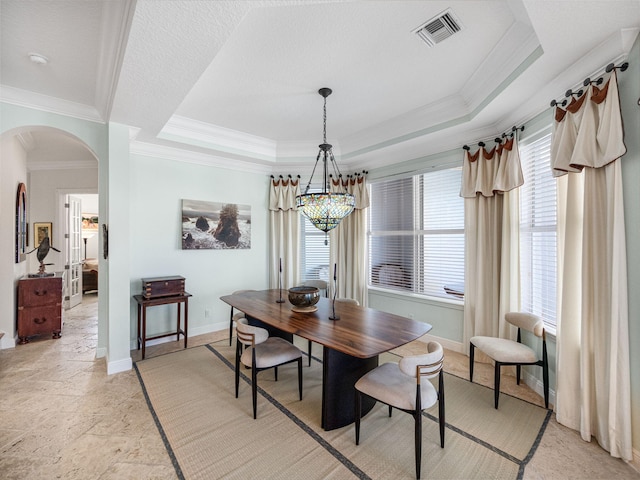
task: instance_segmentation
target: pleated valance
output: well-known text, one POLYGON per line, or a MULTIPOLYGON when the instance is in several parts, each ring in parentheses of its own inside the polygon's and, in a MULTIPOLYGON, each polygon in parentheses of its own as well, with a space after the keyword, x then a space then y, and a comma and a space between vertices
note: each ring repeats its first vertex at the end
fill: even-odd
POLYGON ((524 183, 517 143, 515 136, 514 137, 488 151, 483 147, 479 149, 473 154, 466 150, 464 155, 461 192, 460 196, 466 198, 474 198, 478 194, 487 197, 506 192, 518 187, 524 183))
POLYGON ((556 106, 551 151, 551 168, 554 176, 560 176, 570 172, 579 172, 585 167, 600 168, 614 161, 626 153, 623 137, 623 129, 616 73, 614 69, 609 79, 601 88, 593 84, 588 85, 584 94, 578 99, 572 98, 565 110, 556 106))
POLYGON ((331 192, 344 192, 349 193, 355 196, 355 209, 361 210, 366 208, 370 205, 369 196, 366 179, 366 175, 364 172, 348 176, 346 179, 337 179, 331 178, 331 192))
POLYGON ((296 201, 296 196, 300 194, 299 184, 300 182, 299 178, 291 178, 290 176, 287 178, 272 178, 270 184, 270 190, 269 209, 275 211, 280 210, 284 211, 291 210, 297 210, 296 201))

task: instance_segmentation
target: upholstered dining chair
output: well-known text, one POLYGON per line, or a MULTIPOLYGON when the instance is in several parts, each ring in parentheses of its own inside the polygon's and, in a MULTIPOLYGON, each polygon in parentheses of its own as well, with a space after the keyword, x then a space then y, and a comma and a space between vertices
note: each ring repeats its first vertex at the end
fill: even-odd
POLYGON ((540 365, 543 370, 543 383, 545 408, 548 408, 549 386, 549 380, 547 350, 544 326, 542 319, 535 315, 521 312, 511 312, 505 314, 505 320, 518 328, 516 341, 508 339, 484 336, 475 336, 470 339, 470 381, 473 382, 475 348, 481 350, 495 362, 494 385, 494 407, 498 408, 500 388, 500 370, 502 366, 516 366, 516 380, 518 385, 520 384, 521 366, 526 365, 540 365), (530 347, 521 343, 521 329, 532 332, 536 336, 542 338, 542 359, 539 359, 538 354, 530 347))
POLYGON ((421 465, 422 437, 422 411, 429 408, 438 403, 439 411, 440 446, 444 449, 445 415, 445 401, 443 368, 444 356, 444 351, 440 343, 431 341, 427 345, 427 354, 403 357, 399 363, 386 363, 373 369, 358 380, 355 385, 356 392, 355 399, 355 423, 356 445, 359 445, 360 433, 362 394, 388 405, 388 413, 391 418, 393 407, 414 416, 415 428, 415 459, 416 477, 420 479, 421 465), (438 375, 438 389, 428 380, 438 375))
POLYGON ((359 306, 360 304, 358 300, 350 298, 336 298, 335 301, 337 303, 351 304, 354 305, 359 306))
MULTIPOLYGON (((236 319, 234 317, 234 308, 235 307, 231 306, 230 313, 229 334, 229 346, 233 345, 232 344, 233 329, 234 323, 236 319)), ((237 290, 231 293, 234 295, 252 291, 255 291, 250 289, 246 289, 244 290, 237 290)))
POLYGON ((247 319, 243 317, 237 320, 236 325, 237 340, 235 364, 235 395, 238 399, 239 389, 240 363, 251 369, 251 377, 253 412, 253 418, 257 419, 257 373, 263 370, 274 368, 275 380, 278 381, 278 366, 298 361, 298 381, 299 397, 302 401, 302 353, 295 345, 279 337, 269 337, 268 330, 258 327, 249 325, 247 319), (242 344, 247 347, 242 352, 242 344))
MULTIPOLYGON (((304 281, 303 286, 316 287, 319 291, 321 296, 327 297, 328 293, 328 283, 324 280, 318 279, 316 280, 308 280, 304 281)), ((312 341, 308 339, 308 365, 311 366, 312 354, 312 341)))

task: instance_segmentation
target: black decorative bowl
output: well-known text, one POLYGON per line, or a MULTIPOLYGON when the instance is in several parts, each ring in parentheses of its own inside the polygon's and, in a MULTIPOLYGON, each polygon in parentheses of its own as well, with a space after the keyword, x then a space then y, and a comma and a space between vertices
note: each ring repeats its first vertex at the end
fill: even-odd
POLYGON ((320 296, 318 288, 309 286, 296 286, 298 287, 293 287, 288 290, 288 298, 290 303, 294 306, 292 310, 300 312, 309 312, 316 311, 317 307, 314 306, 319 300, 320 296))

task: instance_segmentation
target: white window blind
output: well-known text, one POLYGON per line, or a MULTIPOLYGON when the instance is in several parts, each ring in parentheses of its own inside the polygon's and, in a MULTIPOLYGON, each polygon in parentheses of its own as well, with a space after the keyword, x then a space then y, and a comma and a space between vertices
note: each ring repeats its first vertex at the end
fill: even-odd
POLYGON ((540 316, 548 327, 555 331, 556 321, 557 210, 556 181, 550 171, 550 156, 551 132, 531 142, 520 142, 521 161, 525 183, 520 190, 520 265, 521 287, 521 308, 525 311, 540 316))
POLYGON ((329 253, 328 236, 323 232, 318 229, 305 217, 301 214, 301 233, 300 237, 301 241, 300 252, 301 270, 301 282, 309 280, 322 280, 329 281, 329 253), (325 246, 325 240, 327 240, 327 244, 325 246))
POLYGON ((408 178, 394 179, 371 184, 369 219, 369 285, 433 296, 448 297, 444 286, 462 288, 464 281, 464 201, 459 196, 462 169, 456 168, 416 175, 408 178))

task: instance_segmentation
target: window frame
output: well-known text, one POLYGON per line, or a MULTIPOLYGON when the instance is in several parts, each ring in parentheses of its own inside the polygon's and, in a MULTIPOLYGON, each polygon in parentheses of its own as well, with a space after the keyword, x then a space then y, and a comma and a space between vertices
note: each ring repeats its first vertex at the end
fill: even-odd
MULTIPOLYGON (((395 294, 415 297, 447 303, 462 304, 463 300, 446 292, 444 286, 453 283, 460 283, 464 286, 464 200, 459 195, 462 171, 461 166, 457 163, 424 172, 415 172, 408 176, 387 177, 370 183, 371 190, 370 194, 371 204, 368 219, 367 243, 369 251, 368 289, 387 291, 395 294), (432 174, 440 174, 457 171, 456 180, 450 183, 456 187, 450 192, 459 202, 459 228, 450 228, 435 229, 429 225, 424 213, 429 210, 425 203, 425 190, 428 186, 425 177, 432 174), (458 266, 460 278, 458 282, 445 282, 437 288, 429 288, 427 278, 434 277, 428 271, 426 249, 427 240, 433 241, 441 235, 453 235, 459 236, 459 251, 458 266), (404 267, 409 259, 411 265, 408 286, 392 285, 380 281, 375 267, 386 264, 381 259, 384 255, 376 252, 375 240, 394 236, 407 240, 406 251, 411 251, 411 258, 405 253, 401 253, 402 260, 391 264, 404 267), (412 211, 407 217, 412 217, 411 229, 406 228, 407 218, 405 224, 399 228, 392 228, 391 222, 382 228, 378 228, 378 221, 374 220, 376 204, 376 187, 386 183, 389 190, 380 192, 379 195, 391 195, 396 187, 399 194, 407 195, 408 183, 411 183, 410 198, 400 199, 399 203, 406 206, 411 205, 412 211), (405 182, 405 185, 392 186, 392 182, 405 182), (373 258, 377 256, 378 260, 375 264, 373 258)), ((377 246, 378 252, 383 251, 384 246, 377 246)), ((445 272, 443 270, 435 270, 436 274, 445 272)), ((388 248, 394 248, 391 244, 388 248)))

